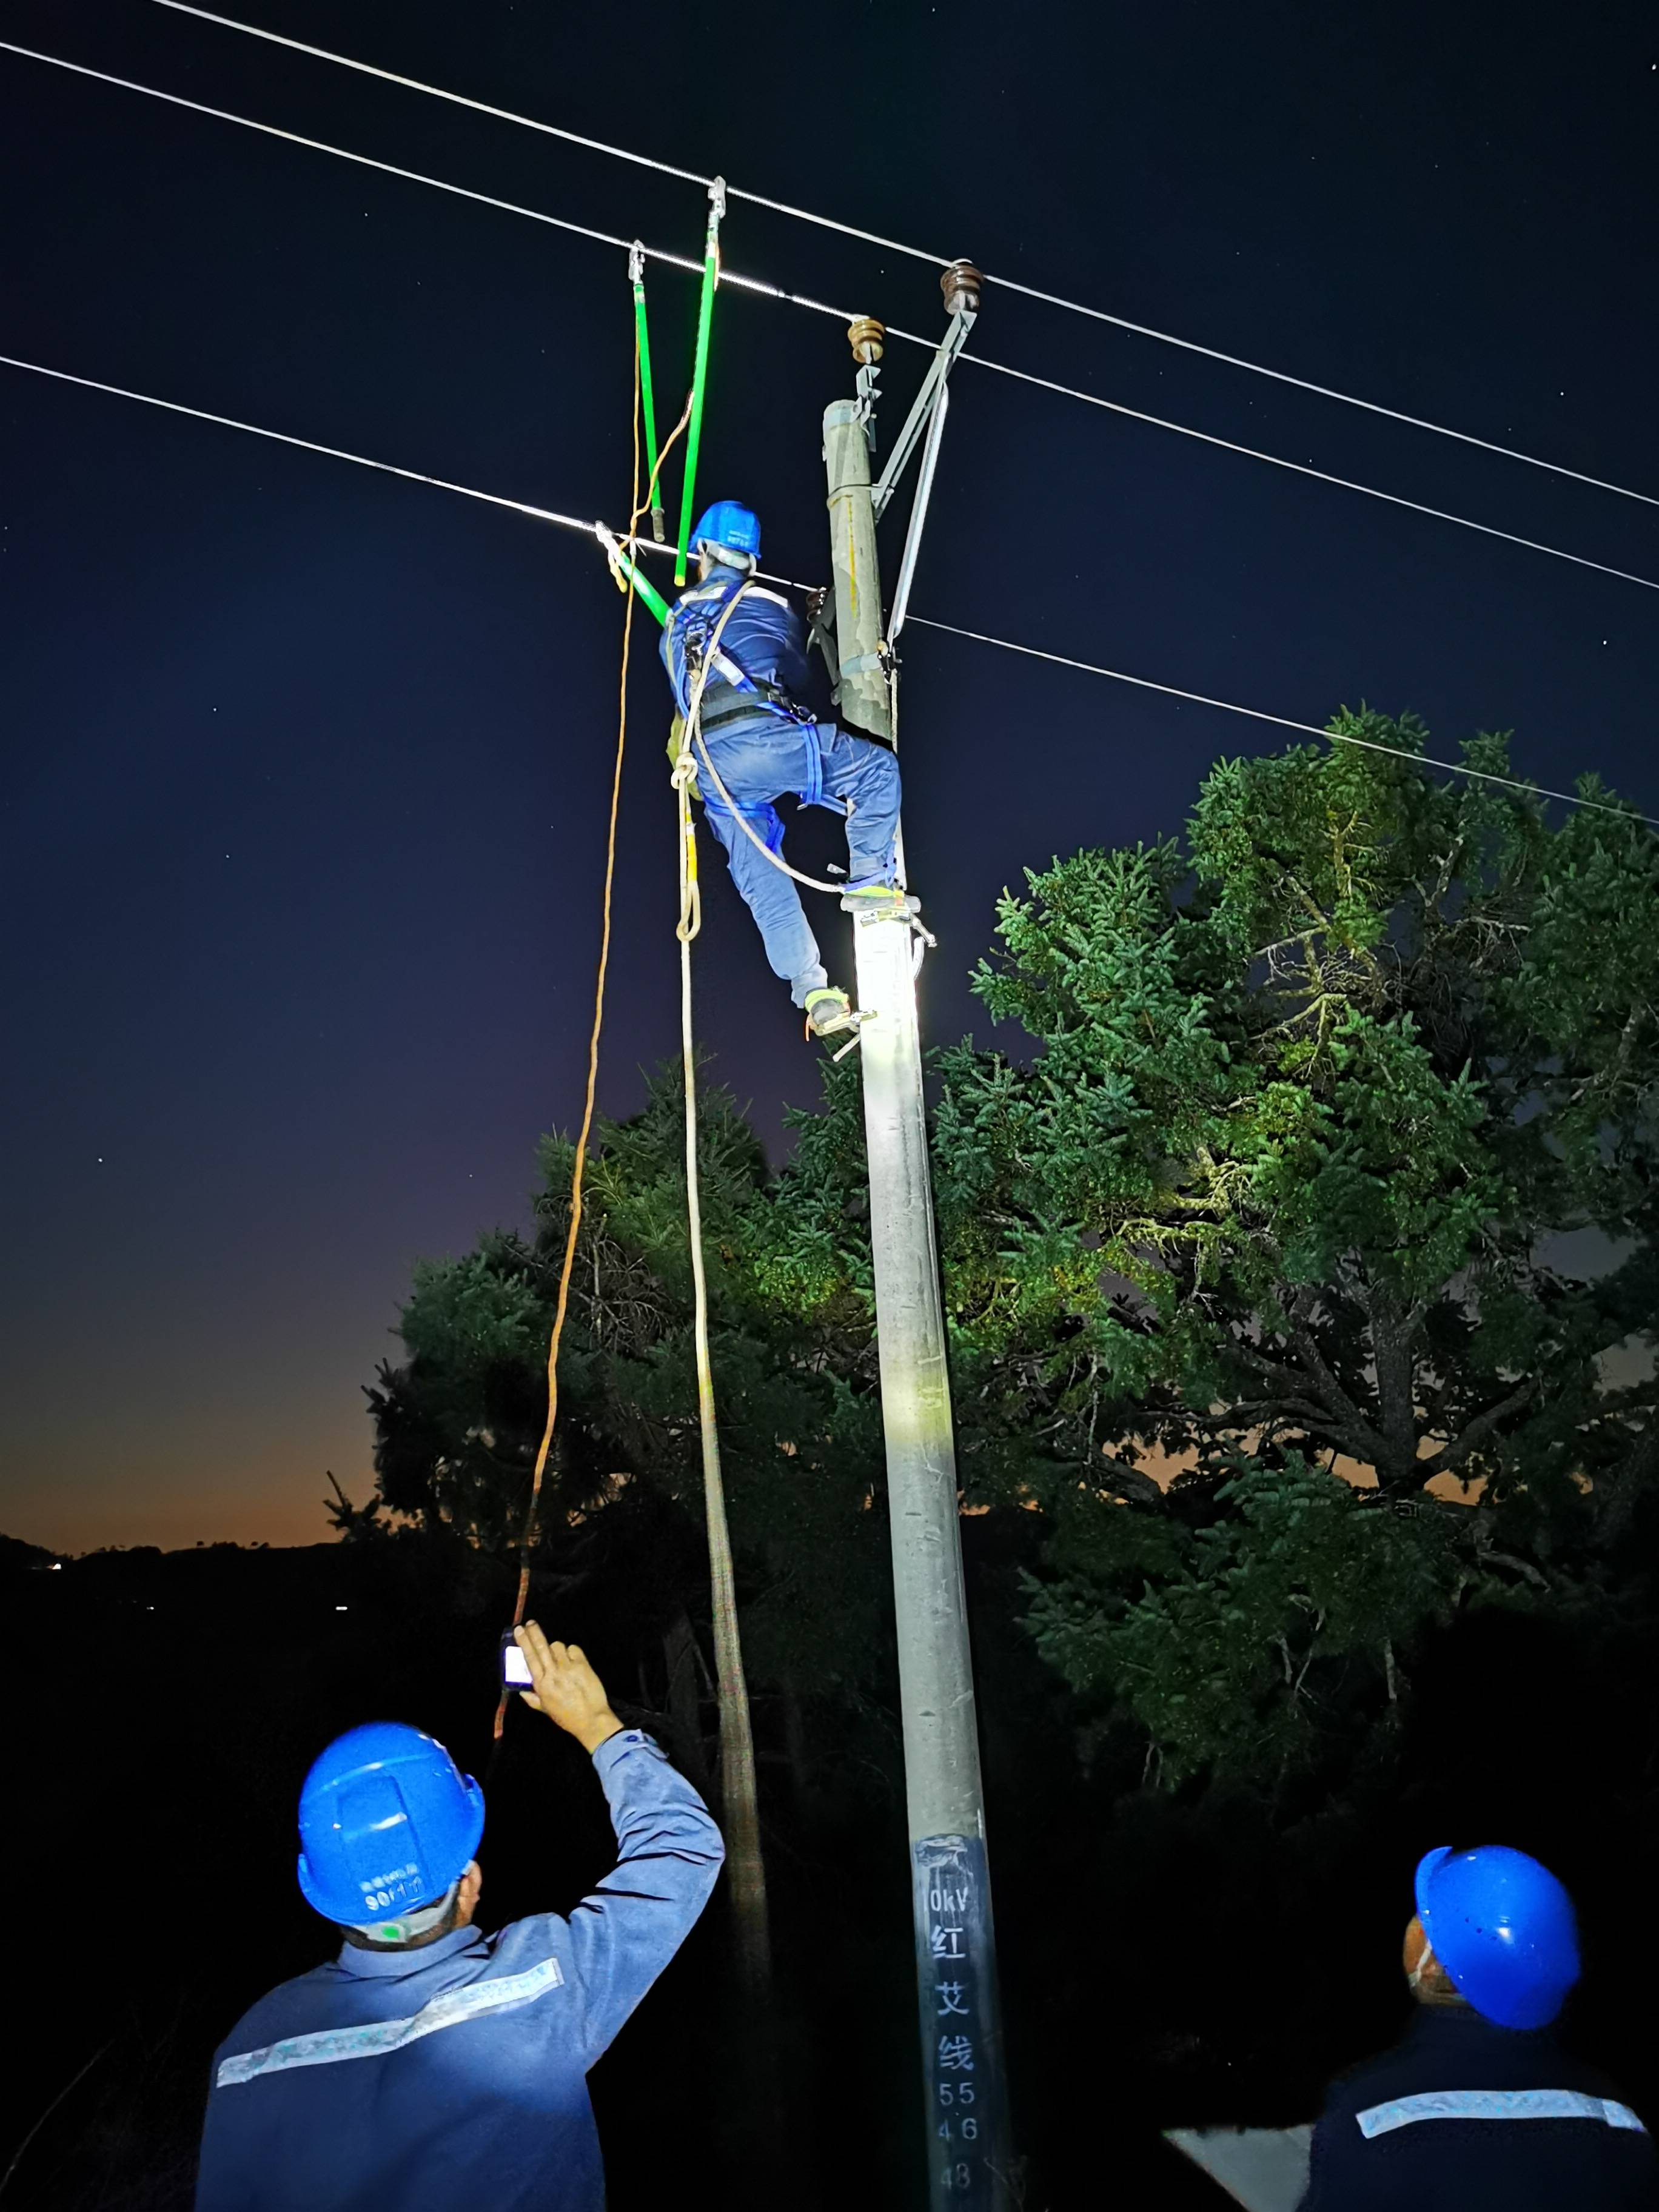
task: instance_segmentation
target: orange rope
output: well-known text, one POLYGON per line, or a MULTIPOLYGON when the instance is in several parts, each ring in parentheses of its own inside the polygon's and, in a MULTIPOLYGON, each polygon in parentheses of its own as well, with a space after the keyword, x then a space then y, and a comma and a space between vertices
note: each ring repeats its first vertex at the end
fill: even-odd
MULTIPOLYGON (((599 1048, 612 925, 612 900, 619 803, 627 726, 627 684, 635 593, 630 581, 628 590, 621 663, 618 730, 611 798, 603 895, 603 919, 583 1114, 573 1165, 568 1230, 547 1359, 548 1412, 532 1475, 530 1499, 520 1544, 520 1573, 512 1621, 515 1628, 522 1623, 529 1590, 531 1559, 537 1540, 540 1496, 559 1409, 557 1365, 581 1220, 586 1159, 594 1113, 599 1048)), ((631 533, 639 520, 641 360, 636 331, 635 350, 631 533)), ((503 1730, 508 1694, 503 1688, 495 1711, 492 1735, 499 1742, 503 1730)))

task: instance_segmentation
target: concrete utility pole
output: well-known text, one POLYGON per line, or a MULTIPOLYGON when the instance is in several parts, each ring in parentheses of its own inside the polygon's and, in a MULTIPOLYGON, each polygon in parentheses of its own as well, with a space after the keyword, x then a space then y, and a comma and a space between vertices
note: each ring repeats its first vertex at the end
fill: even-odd
MULTIPOLYGON (((869 1013, 860 1032, 880 1374, 887 1461, 924 2081, 926 2146, 933 2212, 1002 2212, 1012 2204, 1009 2133, 972 1673, 965 1608, 951 1412, 927 1149, 912 951, 919 943, 902 912, 855 920, 858 1005, 869 1013)), ((846 721, 890 739, 894 724, 890 670, 884 649, 865 404, 842 400, 827 409, 824 422, 842 714, 846 721)))

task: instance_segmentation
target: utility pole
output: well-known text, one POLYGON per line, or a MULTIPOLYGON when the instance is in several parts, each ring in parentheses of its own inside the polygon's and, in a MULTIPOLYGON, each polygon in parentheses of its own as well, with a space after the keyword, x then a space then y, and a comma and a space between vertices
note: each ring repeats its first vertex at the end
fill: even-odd
MULTIPOLYGON (((902 909, 854 920, 858 1005, 867 1012, 860 1031, 899 1663, 925 2100, 925 2138, 933 2212, 1005 2212, 1012 2203, 1010 2142, 972 1672, 965 1607, 951 1409, 927 1147, 914 971, 919 940, 902 909)), ((860 366, 860 400, 832 403, 823 418, 842 719, 890 741, 895 729, 891 659, 884 639, 868 431, 881 330, 861 321, 849 333, 860 366)), ((957 263, 941 281, 953 324, 934 368, 927 477, 936 453, 945 374, 978 307, 977 273, 957 263)), ((900 445, 921 434, 926 385, 900 445)))

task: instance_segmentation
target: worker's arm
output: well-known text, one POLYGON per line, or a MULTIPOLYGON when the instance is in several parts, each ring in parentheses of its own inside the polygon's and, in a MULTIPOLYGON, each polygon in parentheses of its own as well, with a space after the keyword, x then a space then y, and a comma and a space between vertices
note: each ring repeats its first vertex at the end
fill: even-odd
POLYGON ((695 1923, 716 1881, 725 1852, 718 1828, 701 1798, 647 1735, 625 1729, 611 1710, 601 1683, 578 1646, 550 1644, 533 1621, 516 1632, 535 1686, 525 1701, 556 1721, 590 1752, 609 1804, 619 1847, 617 1868, 569 1916, 571 1945, 584 2014, 583 2063, 591 2066, 603 2053, 695 1923))

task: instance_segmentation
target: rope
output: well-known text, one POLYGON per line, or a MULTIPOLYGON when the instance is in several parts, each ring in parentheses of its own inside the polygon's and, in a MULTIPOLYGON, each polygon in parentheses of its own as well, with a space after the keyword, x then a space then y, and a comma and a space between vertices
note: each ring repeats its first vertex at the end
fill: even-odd
MULTIPOLYGON (((454 196, 471 200, 502 211, 510 212, 552 228, 603 244, 631 252, 636 248, 646 258, 693 274, 702 274, 706 264, 685 257, 654 248, 643 247, 637 240, 627 240, 618 236, 560 218, 550 216, 542 211, 465 187, 417 172, 364 155, 229 112, 184 98, 137 82, 121 77, 9 41, 0 40, 0 49, 112 85, 159 99, 167 103, 287 141, 309 149, 330 154, 359 166, 378 170, 404 180, 422 183, 454 196)), ((1358 481, 1346 478, 1230 441, 1164 418, 1161 418, 1102 398, 1098 395, 1057 382, 990 359, 983 355, 972 354, 963 356, 992 371, 1079 401, 1262 462, 1367 495, 1438 519, 1532 550, 1626 580, 1632 581, 1648 588, 1659 590, 1659 583, 1615 567, 1592 560, 1519 534, 1504 531, 1425 503, 1410 500, 1358 481)), ((232 22, 230 19, 209 15, 207 11, 182 6, 182 0, 158 0, 158 4, 181 8, 183 12, 196 14, 229 27, 250 31, 251 34, 268 39, 277 44, 293 46, 298 50, 326 59, 340 62, 345 66, 363 70, 369 75, 385 76, 392 82, 409 85, 416 89, 435 92, 438 96, 459 100, 460 105, 483 107, 483 112, 522 123, 555 136, 572 138, 575 143, 599 151, 621 153, 621 149, 610 148, 598 142, 583 139, 576 134, 562 131, 552 126, 536 124, 530 118, 514 116, 507 111, 490 108, 483 104, 464 100, 459 95, 442 93, 437 88, 419 84, 416 81, 398 77, 393 73, 378 70, 325 52, 252 27, 232 22)), ((773 299, 786 304, 797 305, 809 311, 830 316, 845 323, 853 319, 848 311, 804 295, 793 293, 762 280, 746 277, 721 267, 720 281, 737 289, 748 291, 758 296, 773 299)), ((890 337, 922 348, 931 352, 935 350, 933 342, 921 336, 892 325, 887 325, 887 334, 890 337)), ((783 204, 761 200, 758 204, 780 209, 785 212, 804 215, 804 211, 784 208, 783 204)), ((702 181, 690 177, 690 173, 671 169, 670 173, 696 181, 702 181)), ((661 167, 640 157, 623 155, 623 158, 641 160, 646 167, 661 167)), ((758 196, 739 193, 732 196, 755 201, 758 196)), ((1553 469, 1556 465, 1540 462, 1536 465, 1553 469)), ((1602 480, 1585 477, 1586 482, 1600 484, 1602 480)), ((1645 499, 1648 495, 1632 493, 1629 496, 1645 499)), ((860 237, 874 237, 872 234, 854 233, 860 237)), ((1571 471, 1558 471, 1570 476, 1578 473, 1571 471)), ((1479 445, 1487 441, 1470 440, 1467 441, 1479 445)), ((1618 490, 1620 487, 1609 485, 1604 488, 1618 490)), ((1370 406, 1371 403, 1357 402, 1353 404, 1370 406)), ((1091 314, 1101 311, 1079 310, 1091 314)), ((1446 433, 1462 438, 1462 433, 1446 433)), ((1278 372, 1264 371, 1261 373, 1277 375, 1278 372)), ((1310 386, 1310 389, 1323 391, 1323 387, 1310 386)), ((1047 299, 1052 295, 1034 295, 1047 299)), ((1388 414, 1390 410, 1383 409, 1376 410, 1388 414)), ((1231 356, 1222 356, 1217 357, 1231 360, 1231 356)), ((1496 447, 1496 451, 1504 452, 1509 449, 1496 447)), ((1015 285, 1013 289, 1029 289, 1015 285)), ((1418 418, 1401 417, 1405 420, 1414 421, 1418 418)), ((1200 351, 1206 351, 1204 348, 1194 348, 1200 351)), ((1285 379, 1293 383, 1299 380, 1285 379)), ((1118 319, 1104 316, 1107 320, 1118 319)), ((1517 458, 1530 459, 1522 454, 1517 458)), ((1127 325, 1132 328, 1140 328, 1136 325, 1127 325)), ((1186 341, 1174 341, 1182 343, 1186 341)))
MULTIPOLYGON (((702 927, 694 820, 690 803, 690 751, 683 750, 672 775, 677 799, 680 913, 676 932, 680 948, 681 1015, 688 1237, 694 1285, 694 1331, 700 1434, 711 1582, 711 1612, 720 1696, 722 1810, 731 1845, 728 1858, 744 1972, 752 1990, 764 1991, 771 1972, 764 1869, 760 1844, 750 1709, 743 1662, 709 1351, 707 1285, 700 1199, 691 946, 702 927)), ((697 731, 703 690, 726 623, 742 593, 741 586, 722 610, 696 673, 688 702, 686 729, 697 731)))
MULTIPOLYGON (((1274 368, 988 270, 986 279, 1002 289, 1400 422, 1642 502, 1659 505, 1659 498, 1539 457, 1274 368)), ((312 45, 177 0, 157 0, 157 4, 556 138, 706 188, 714 180, 708 176, 312 45)), ((943 269, 954 258, 774 198, 727 185, 727 197, 943 269)))
POLYGON ((1604 802, 1382 744, 1128 673, 913 614, 908 617, 912 623, 1115 681, 1319 737, 1326 740, 1397 757, 1421 767, 1432 767, 1468 779, 1499 785, 1526 795, 1547 797, 1574 805, 1658 826, 1659 818, 1626 805, 1604 802))
MULTIPOLYGON (((595 538, 596 525, 561 513, 290 434, 13 356, 0 355, 0 363, 70 385, 118 397, 439 489, 595 538)), ((1261 720, 1333 739, 1336 734, 1309 724, 910 613, 909 623, 1261 720)), ((699 730, 696 741, 713 783, 745 832, 774 865, 805 887, 840 896, 842 887, 805 876, 771 853, 738 811, 708 754, 699 730)), ((1413 755, 1409 757, 1468 778, 1501 783, 1575 805, 1624 815, 1633 811, 1540 786, 1518 783, 1456 763, 1413 755)), ((623 541, 633 550, 669 555, 673 550, 630 532, 623 541)), ((793 588, 805 589, 796 580, 769 572, 757 572, 793 588)), ((1638 814, 1638 818, 1659 825, 1659 817, 1638 814)))
MULTIPOLYGON (((574 1158, 568 1205, 568 1221, 546 1364, 548 1404, 544 1430, 535 1461, 520 1550, 520 1570, 512 1620, 514 1629, 523 1622, 529 1590, 532 1556, 538 1537, 540 1498, 558 1412, 558 1363, 582 1213, 585 1168, 593 1118, 611 931, 617 824, 627 727, 627 687, 635 595, 630 586, 627 594, 619 680, 618 726, 610 805, 602 901, 602 924, 582 1119, 574 1158)), ((632 531, 639 520, 641 363, 636 331, 633 420, 632 531)), ((503 1686, 495 1710, 491 1735, 497 1743, 501 1739, 508 1699, 503 1686)))

